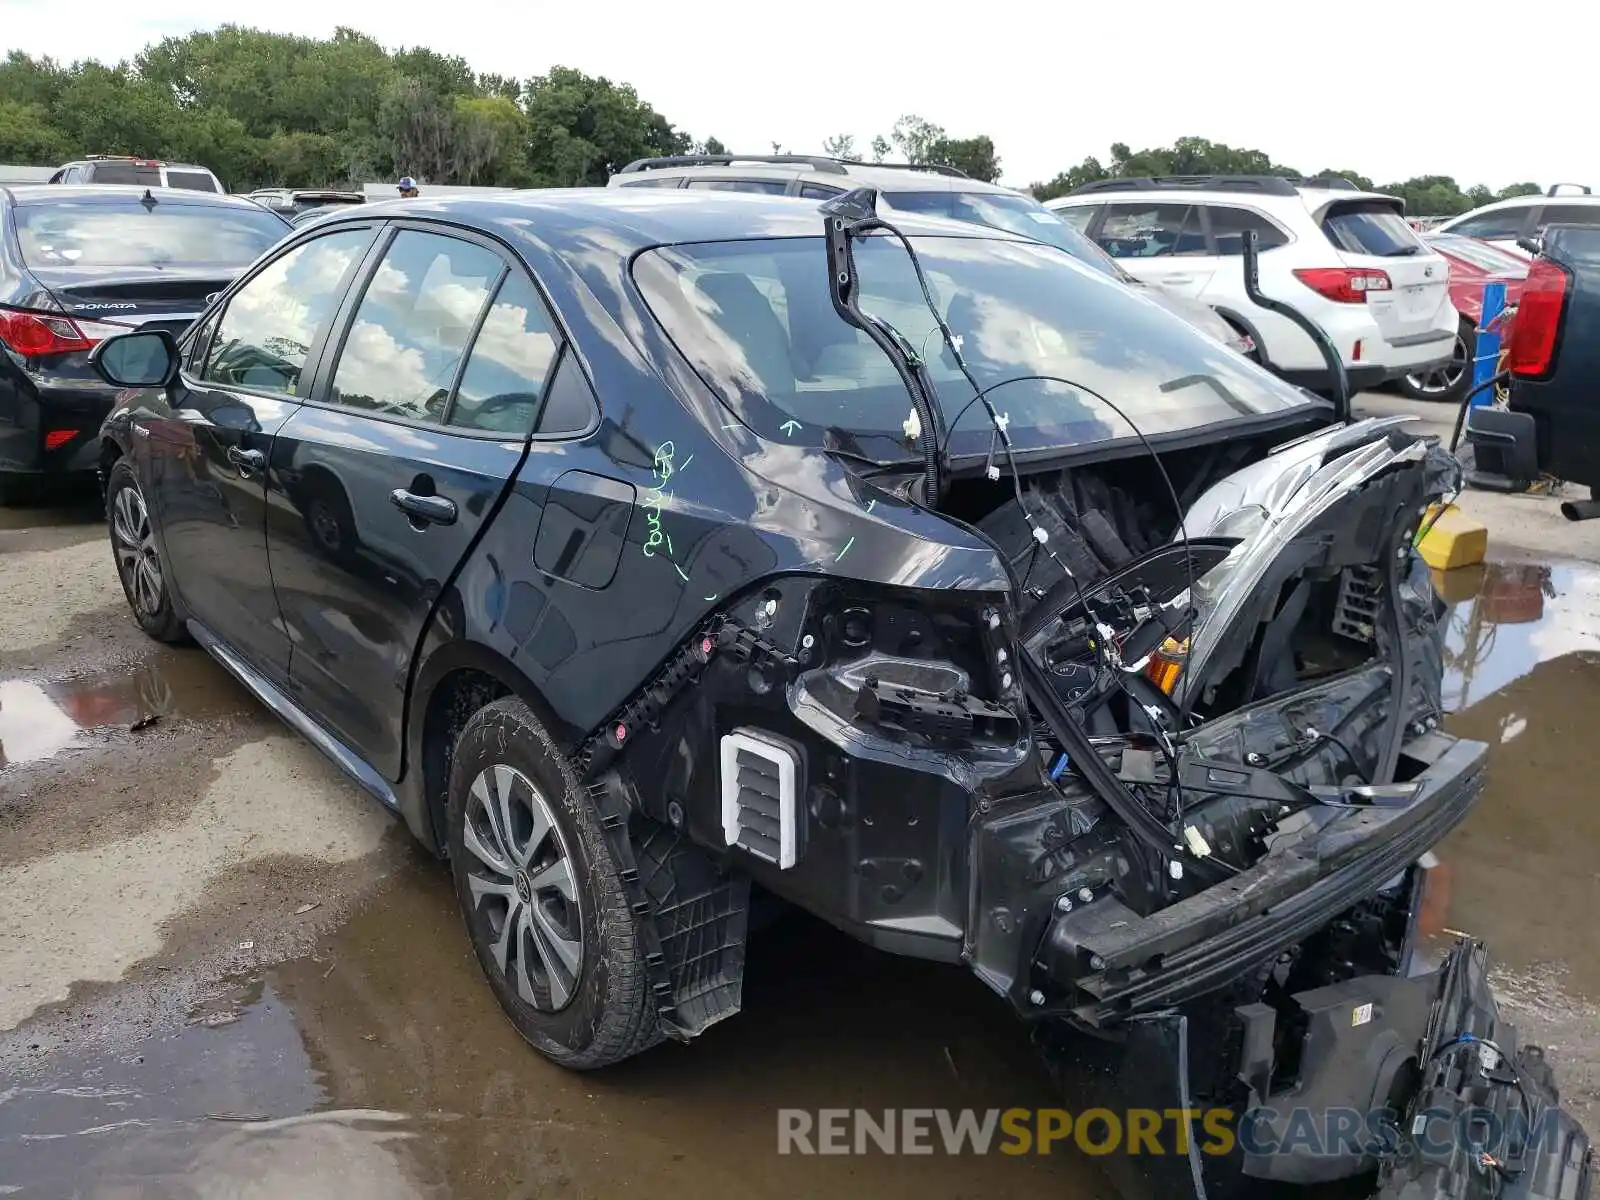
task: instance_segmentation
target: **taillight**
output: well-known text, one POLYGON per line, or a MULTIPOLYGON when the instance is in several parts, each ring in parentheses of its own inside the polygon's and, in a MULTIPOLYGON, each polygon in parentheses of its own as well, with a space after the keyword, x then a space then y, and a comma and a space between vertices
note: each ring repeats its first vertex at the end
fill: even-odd
POLYGON ((1570 284, 1570 275, 1566 268, 1548 259, 1538 257, 1532 263, 1518 303, 1508 349, 1508 366, 1513 375, 1525 378, 1537 378, 1548 374, 1553 365, 1557 338, 1570 284))
POLYGON ((100 341, 121 332, 126 332, 128 327, 108 322, 74 320, 65 316, 0 307, 0 342, 20 356, 28 358, 89 350, 100 341))
POLYGON ((1369 292, 1390 291, 1392 284, 1387 274, 1381 270, 1353 268, 1310 268, 1293 270, 1297 279, 1327 299, 1341 303, 1364 303, 1369 292))

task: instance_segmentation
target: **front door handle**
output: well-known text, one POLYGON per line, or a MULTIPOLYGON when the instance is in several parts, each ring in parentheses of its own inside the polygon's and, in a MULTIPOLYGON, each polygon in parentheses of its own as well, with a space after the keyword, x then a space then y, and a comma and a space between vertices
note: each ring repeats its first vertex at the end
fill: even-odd
POLYGON ((248 477, 251 472, 264 469, 266 465, 266 456, 261 450, 248 450, 235 446, 229 446, 226 451, 226 457, 237 469, 240 477, 248 477))
POLYGON ((434 495, 418 495, 404 489, 396 489, 391 494, 391 502, 413 520, 442 525, 452 525, 457 521, 457 505, 447 498, 434 495))

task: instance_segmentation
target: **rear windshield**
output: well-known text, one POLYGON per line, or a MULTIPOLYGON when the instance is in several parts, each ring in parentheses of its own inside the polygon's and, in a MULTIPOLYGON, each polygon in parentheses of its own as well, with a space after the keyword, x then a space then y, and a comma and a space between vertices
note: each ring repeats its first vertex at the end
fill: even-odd
POLYGON ((1116 263, 1105 251, 1054 212, 1028 197, 1019 194, 942 192, 884 192, 884 198, 891 206, 907 211, 950 218, 1003 230, 1055 246, 1095 269, 1124 283, 1133 282, 1133 277, 1116 263))
POLYGON ((255 206, 228 207, 166 200, 147 205, 134 195, 112 202, 100 198, 56 201, 19 206, 14 211, 23 260, 31 266, 128 267, 160 267, 194 265, 244 266, 288 233, 284 220, 255 206))
POLYGON ((1347 253, 1385 257, 1411 256, 1421 252, 1422 244, 1401 213, 1393 206, 1380 201, 1333 204, 1323 219, 1322 228, 1335 247, 1347 253))
MULTIPOLYGON (((1125 411, 1146 435, 1169 434, 1243 417, 1284 413, 1310 403, 1305 396, 1170 314, 1049 246, 1009 240, 940 236, 913 238, 940 313, 963 342, 963 353, 982 386, 1026 376, 1053 375, 1072 382, 1016 381, 991 395, 1019 449, 1058 447, 1131 437, 1127 424, 1089 391, 1099 392, 1125 411)), ((836 313, 829 294, 825 250, 820 237, 658 247, 635 259, 634 278, 661 324, 708 384, 755 429, 778 440, 822 445, 840 432, 879 440, 869 451, 878 458, 909 456, 914 448, 903 433, 910 411, 910 397, 883 352, 836 313)), ((927 360, 958 454, 983 454, 988 446, 987 419, 936 330, 903 246, 887 237, 872 235, 855 246, 864 309, 892 324, 927 360)))
POLYGON ((94 164, 89 169, 88 179, 97 184, 163 186, 160 168, 155 166, 143 166, 130 163, 103 162, 94 164))
POLYGON ((216 193, 221 190, 213 176, 206 172, 179 170, 168 168, 167 173, 168 186, 172 188, 216 193))

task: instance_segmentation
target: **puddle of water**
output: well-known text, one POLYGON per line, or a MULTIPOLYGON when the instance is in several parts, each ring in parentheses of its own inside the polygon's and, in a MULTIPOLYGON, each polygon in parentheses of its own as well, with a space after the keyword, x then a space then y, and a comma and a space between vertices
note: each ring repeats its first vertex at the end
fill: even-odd
POLYGON ((0 767, 43 760, 82 743, 87 730, 114 727, 129 727, 176 716, 203 720, 246 710, 251 703, 243 689, 202 651, 163 652, 138 668, 56 682, 23 677, 0 679, 0 767))
POLYGON ((0 1182, 22 1186, 22 1196, 146 1197, 293 1196, 317 1200, 647 1195, 660 1198, 867 1196, 889 1200, 1048 1195, 1083 1200, 1109 1194, 1090 1160, 1073 1155, 779 1156, 777 1146, 779 1108, 1000 1108, 1060 1104, 1017 1023, 964 971, 883 956, 805 918, 786 919, 751 942, 743 1012, 686 1048, 668 1044, 606 1072, 576 1075, 550 1065, 522 1042, 494 1004, 468 947, 446 872, 431 864, 409 867, 386 896, 331 938, 319 956, 269 971, 261 1000, 233 1025, 192 1029, 140 1051, 143 1061, 52 1060, 51 1076, 29 1090, 0 1096, 0 1182), (216 1121, 208 1113, 265 1118, 261 1123, 216 1121))
POLYGON ((1447 711, 1459 711, 1513 683, 1540 663, 1579 651, 1600 652, 1600 564, 1572 563, 1492 563, 1433 575, 1436 592, 1451 605, 1446 644, 1444 698, 1447 711))

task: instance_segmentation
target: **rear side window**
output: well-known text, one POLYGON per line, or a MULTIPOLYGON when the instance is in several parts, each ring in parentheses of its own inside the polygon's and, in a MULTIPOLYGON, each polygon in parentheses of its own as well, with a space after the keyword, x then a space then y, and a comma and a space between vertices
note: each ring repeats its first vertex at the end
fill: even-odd
POLYGON ((295 395, 311 347, 321 339, 355 268, 371 243, 372 230, 356 229, 333 233, 297 246, 265 267, 230 298, 224 310, 201 377, 215 383, 295 395))
POLYGON ((452 238, 405 229, 396 236, 366 288, 340 352, 329 399, 335 403, 421 421, 444 422, 447 404, 474 330, 506 267, 501 257, 480 246, 452 238))
POLYGON ((136 185, 151 187, 163 187, 160 167, 142 166, 130 163, 96 163, 87 168, 89 181, 97 184, 136 185))
POLYGON ((628 187, 677 188, 681 187, 681 177, 647 177, 622 182, 619 186, 628 187))
POLYGON ((1519 206, 1485 213, 1452 226, 1448 232, 1468 237, 1487 239, 1509 239, 1520 235, 1527 226, 1531 206, 1519 206))
POLYGON ((783 195, 787 193, 788 180, 754 179, 690 179, 688 187, 697 189, 783 195))
POLYGON ((843 189, 812 183, 806 183, 801 186, 799 194, 802 198, 825 200, 844 193, 843 189))
POLYGON ((137 195, 71 198, 21 205, 14 211, 23 260, 32 266, 123 267, 246 266, 288 233, 283 220, 253 205, 204 204, 172 200, 144 204, 137 195))
POLYGON ((1191 206, 1178 204, 1127 203, 1107 205, 1096 240, 1108 253, 1117 258, 1142 258, 1181 254, 1203 254, 1206 250, 1204 238, 1199 226, 1198 214, 1191 206))
POLYGON ((1323 219, 1322 228, 1331 243, 1338 249, 1347 253, 1385 257, 1407 256, 1421 252, 1422 244, 1403 216, 1393 206, 1380 202, 1350 202, 1331 205, 1323 219))
POLYGON ((1558 205, 1545 205, 1539 221, 1541 227, 1553 224, 1568 224, 1591 225, 1600 224, 1600 205, 1558 205))
POLYGON ((167 186, 178 189, 207 192, 215 194, 221 190, 216 181, 208 172, 190 171, 167 169, 167 186))
POLYGON ((1094 217, 1099 212, 1099 206, 1093 205, 1084 205, 1052 209, 1062 221, 1080 232, 1086 232, 1094 217))
POLYGON ((1267 218, 1249 210, 1227 206, 1208 206, 1207 210, 1217 254, 1225 256, 1243 255, 1244 233, 1253 230, 1257 233, 1257 244, 1260 251, 1287 244, 1288 236, 1267 218))
POLYGON ((541 398, 559 346, 553 324, 531 282, 518 272, 507 277, 484 319, 473 345, 447 421, 452 426, 524 436, 532 430, 541 398))

